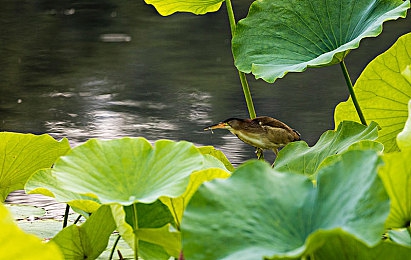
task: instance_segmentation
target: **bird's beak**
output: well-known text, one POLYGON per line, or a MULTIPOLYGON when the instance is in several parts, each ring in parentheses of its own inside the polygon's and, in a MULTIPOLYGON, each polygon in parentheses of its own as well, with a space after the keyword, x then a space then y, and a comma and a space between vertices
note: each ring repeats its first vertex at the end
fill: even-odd
POLYGON ((217 129, 221 128, 224 129, 226 128, 228 124, 226 123, 217 123, 219 124, 212 125, 205 128, 204 127, 204 131, 210 130, 217 129))

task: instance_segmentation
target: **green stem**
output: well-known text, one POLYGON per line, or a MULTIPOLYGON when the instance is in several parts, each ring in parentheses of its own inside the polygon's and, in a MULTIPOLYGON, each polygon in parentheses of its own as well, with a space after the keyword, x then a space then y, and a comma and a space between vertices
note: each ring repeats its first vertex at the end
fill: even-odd
MULTIPOLYGON (((246 77, 245 73, 238 71, 239 76, 247 106, 250 117, 252 119, 256 117, 256 113, 254 107, 248 83, 246 77)), ((232 36, 233 36, 236 29, 236 23, 232 6, 231 1, 232 0, 225 0, 226 4, 227 10, 232 36)))
POLYGON ((67 203, 64 216, 63 225, 63 230, 66 226, 67 228, 68 222, 68 218, 70 207, 67 203))
POLYGON ((362 112, 359 104, 355 95, 352 82, 348 73, 347 67, 346 66, 344 61, 343 59, 340 63, 341 68, 345 78, 347 86, 349 91, 354 105, 358 115, 363 125, 367 125, 366 121, 362 112))
POLYGON ((73 224, 77 224, 81 218, 82 216, 80 213, 79 215, 76 219, 73 224))
POLYGON ((251 94, 248 83, 246 77, 246 75, 242 72, 238 71, 239 75, 243 90, 244 96, 246 100, 246 102, 250 117, 252 119, 256 117, 256 114, 252 99, 251 94))
POLYGON ((137 204, 135 202, 133 205, 133 212, 134 236, 134 252, 135 260, 138 260, 138 238, 137 234, 138 226, 137 206, 136 206, 137 204))
POLYGON ((232 0, 227 0, 225 1, 226 3, 227 11, 230 25, 231 31, 231 35, 234 36, 234 34, 236 27, 236 23, 232 6, 231 1, 232 0))
POLYGON ((116 247, 121 237, 122 236, 118 235, 117 239, 116 239, 110 254, 109 259, 110 260, 112 260, 116 247))

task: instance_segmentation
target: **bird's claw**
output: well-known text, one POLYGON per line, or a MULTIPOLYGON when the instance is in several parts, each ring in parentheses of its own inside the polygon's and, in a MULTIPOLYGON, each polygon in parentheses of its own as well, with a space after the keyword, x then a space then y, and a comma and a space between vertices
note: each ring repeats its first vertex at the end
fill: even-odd
POLYGON ((263 150, 259 148, 258 149, 257 147, 255 152, 258 160, 264 160, 264 157, 263 150))

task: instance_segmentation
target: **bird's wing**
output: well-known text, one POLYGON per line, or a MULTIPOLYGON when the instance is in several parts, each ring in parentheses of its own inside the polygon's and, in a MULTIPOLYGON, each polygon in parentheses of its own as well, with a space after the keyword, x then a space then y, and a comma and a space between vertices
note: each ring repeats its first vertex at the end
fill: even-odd
POLYGON ((269 117, 258 117, 253 120, 256 120, 262 126, 264 126, 276 128, 282 128, 288 130, 292 130, 291 128, 284 123, 276 119, 269 117))

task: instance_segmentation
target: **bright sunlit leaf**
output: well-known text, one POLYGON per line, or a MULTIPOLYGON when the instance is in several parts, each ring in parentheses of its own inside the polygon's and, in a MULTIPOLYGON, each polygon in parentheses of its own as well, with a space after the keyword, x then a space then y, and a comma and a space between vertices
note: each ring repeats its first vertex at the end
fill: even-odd
POLYGON ((67 227, 58 233, 52 240, 59 245, 66 259, 95 259, 106 249, 109 237, 116 227, 112 216, 110 206, 102 206, 86 220, 87 221, 80 226, 74 224, 67 227))
POLYGON ((47 134, 41 135, 25 134, 6 132, 0 132, 0 202, 4 201, 8 194, 13 191, 23 188, 26 181, 34 172, 42 168, 50 168, 58 157, 65 154, 70 148, 68 140, 64 138, 61 141, 57 141, 47 134))
POLYGON ((234 167, 233 166, 223 152, 214 148, 213 146, 201 146, 203 147, 198 147, 199 151, 204 155, 208 155, 212 156, 216 158, 223 163, 226 169, 230 171, 234 171, 234 167))
POLYGON ((40 194, 51 197, 55 198, 59 202, 68 204, 73 207, 77 208, 85 212, 91 213, 96 211, 101 205, 95 197, 83 195, 74 192, 68 191, 62 187, 61 183, 58 180, 55 175, 53 175, 51 169, 42 169, 33 174, 28 180, 25 186, 25 190, 27 194, 40 194))
MULTIPOLYGON (((411 65, 411 32, 398 39, 392 47, 369 63, 360 76, 355 84, 354 89, 356 96, 367 122, 376 121, 381 128, 377 141, 383 143, 386 152, 399 151, 396 141, 397 135, 403 129, 408 116, 408 104, 411 98, 411 82, 408 76, 408 70, 411 65)), ((359 122, 358 116, 350 98, 345 102, 340 103, 335 110, 335 125, 344 120, 351 120, 359 122)))
POLYGON ((64 260, 63 256, 56 244, 52 242, 44 243, 36 236, 24 233, 17 225, 14 221, 11 215, 7 210, 5 206, 0 201, 0 253, 0 259, 7 259, 32 260, 34 259, 51 260, 64 260))
POLYGON ((210 12, 214 12, 218 10, 221 6, 223 0, 182 0, 184 1, 178 0, 145 0, 146 3, 153 5, 160 14, 164 16, 170 15, 176 12, 190 12, 196 14, 204 14, 210 12))
POLYGON ((58 160, 52 170, 52 174, 57 180, 62 189, 88 196, 96 196, 101 204, 117 203, 128 205, 138 202, 150 203, 162 196, 178 197, 185 192, 190 176, 194 171, 202 169, 204 161, 204 157, 193 144, 186 142, 175 142, 167 140, 159 140, 152 146, 145 138, 122 138, 114 140, 105 141, 92 139, 74 149, 69 153, 58 160))
MULTIPOLYGON (((406 121, 403 129, 397 136, 397 144, 401 150, 411 150, 411 98, 410 101, 408 103, 408 117, 407 121, 406 121)), ((410 83, 411 85, 411 80, 410 83)))
POLYGON ((411 150, 404 151, 387 154, 385 153, 383 157, 385 164, 379 172, 391 201, 391 210, 386 225, 390 228, 401 228, 410 226, 411 216, 411 174, 411 150))

